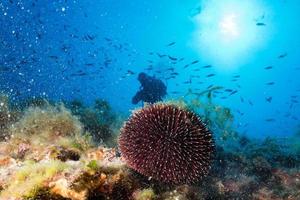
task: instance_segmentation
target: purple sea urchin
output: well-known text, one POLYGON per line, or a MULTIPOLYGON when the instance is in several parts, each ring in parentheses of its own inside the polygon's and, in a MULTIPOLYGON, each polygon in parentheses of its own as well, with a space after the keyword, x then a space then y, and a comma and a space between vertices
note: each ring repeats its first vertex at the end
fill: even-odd
POLYGON ((122 155, 129 167, 146 176, 152 177, 153 179, 167 183, 177 184, 192 183, 199 181, 201 177, 207 174, 210 167, 214 146, 212 136, 210 132, 195 114, 186 110, 173 105, 165 104, 160 103, 148 106, 133 113, 132 117, 127 121, 121 130, 121 134, 119 140, 119 146, 122 155))

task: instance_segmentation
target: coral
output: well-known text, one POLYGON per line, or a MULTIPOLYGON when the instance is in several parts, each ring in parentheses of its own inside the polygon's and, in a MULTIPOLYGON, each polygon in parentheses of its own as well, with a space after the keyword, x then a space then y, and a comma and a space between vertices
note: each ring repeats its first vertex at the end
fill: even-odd
POLYGON ((125 124, 121 130, 121 134, 119 140, 119 146, 122 155, 130 167, 142 174, 152 178, 163 182, 176 184, 197 182, 201 178, 208 172, 210 165, 214 148, 213 140, 210 132, 196 115, 184 109, 179 108, 173 105, 160 103, 148 106, 134 112, 131 118, 125 124))

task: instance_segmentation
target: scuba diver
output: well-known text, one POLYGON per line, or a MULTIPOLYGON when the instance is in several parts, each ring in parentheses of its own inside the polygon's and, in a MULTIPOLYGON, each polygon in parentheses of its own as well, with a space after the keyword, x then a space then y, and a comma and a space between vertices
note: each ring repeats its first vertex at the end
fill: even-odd
POLYGON ((155 77, 147 75, 148 74, 141 72, 138 76, 138 81, 139 81, 141 85, 140 89, 135 95, 132 99, 132 103, 135 104, 139 103, 141 101, 149 103, 154 103, 162 100, 163 97, 167 94, 166 89, 167 89, 164 83, 160 80, 155 78, 155 77))

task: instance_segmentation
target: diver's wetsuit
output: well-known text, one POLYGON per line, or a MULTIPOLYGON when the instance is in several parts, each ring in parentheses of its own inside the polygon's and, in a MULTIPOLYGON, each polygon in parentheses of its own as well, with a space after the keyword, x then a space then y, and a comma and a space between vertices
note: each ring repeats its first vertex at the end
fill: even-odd
POLYGON ((140 80, 141 85, 140 89, 132 99, 132 103, 135 104, 136 104, 140 101, 146 102, 149 103, 154 103, 162 100, 162 99, 166 94, 166 89, 167 89, 165 85, 161 80, 157 79, 154 77, 148 76, 148 75, 144 73, 140 73, 138 77, 139 82, 140 80))

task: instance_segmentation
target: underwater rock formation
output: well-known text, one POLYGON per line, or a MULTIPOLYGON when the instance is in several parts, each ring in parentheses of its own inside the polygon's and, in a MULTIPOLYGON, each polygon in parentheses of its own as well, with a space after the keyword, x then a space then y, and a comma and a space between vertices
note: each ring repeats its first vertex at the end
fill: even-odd
POLYGON ((10 129, 10 138, 6 141, 0 143, 0 199, 9 199, 13 200, 26 199, 58 199, 87 200, 95 193, 107 197, 112 196, 116 186, 120 187, 121 183, 127 182, 129 176, 125 175, 124 164, 120 159, 115 156, 115 150, 102 147, 95 148, 88 135, 83 132, 82 123, 66 109, 62 106, 49 106, 45 108, 29 108, 18 121, 10 129))
POLYGON ((9 97, 5 95, 0 93, 0 140, 3 140, 7 138, 8 134, 9 127, 12 123, 16 121, 18 117, 18 113, 14 111, 11 111, 9 104, 9 97))
POLYGON ((147 106, 140 110, 135 111, 130 119, 125 124, 121 130, 121 134, 119 140, 119 145, 121 153, 129 166, 141 174, 166 183, 182 184, 185 183, 193 183, 199 181, 209 170, 214 149, 213 139, 211 133, 195 114, 186 110, 173 105, 159 103, 147 106))
MULTIPOLYGON (((125 161, 119 157, 118 151, 114 148, 107 148, 103 146, 96 146, 90 134, 85 131, 83 121, 81 121, 62 105, 46 105, 22 109, 15 121, 2 121, 10 136, 0 143, 0 200, 94 200, 98 199, 109 200, 198 200, 224 199, 263 200, 285 199, 296 200, 300 199, 300 157, 296 155, 285 146, 280 145, 280 141, 268 139, 260 141, 238 136, 237 140, 227 140, 222 144, 215 142, 216 148, 215 156, 209 176, 204 177, 198 184, 188 185, 164 184, 154 178, 150 179, 128 168, 125 161)), ((173 111, 182 111, 182 114, 177 116, 174 124, 170 123, 167 130, 179 128, 183 122, 187 123, 185 128, 189 128, 191 123, 198 119, 192 120, 183 108, 159 103, 160 110, 149 116, 160 116, 155 118, 159 122, 167 116, 172 116, 173 111), (185 120, 177 120, 187 116, 185 120)), ((150 110, 154 108, 149 106, 135 112, 140 114, 150 110)), ((5 105, 2 113, 13 113, 5 105)), ((197 137, 187 140, 191 137, 185 137, 186 141, 194 141, 197 137)), ((134 150, 138 151, 141 146, 139 142, 134 150)), ((143 115, 139 120, 143 120, 147 115, 143 115)), ((160 129, 164 127, 160 124, 156 128, 160 129)), ((150 133, 145 138, 154 137, 150 133)), ((155 151, 151 149, 152 153, 158 155, 155 151)), ((174 150, 174 147, 169 146, 170 150, 174 150)), ((182 141, 182 137, 178 137, 179 141, 182 141)), ((185 144, 179 148, 186 148, 185 144)), ((198 153, 201 151, 194 151, 191 153, 198 153)), ((299 138, 294 138, 297 143, 299 138)), ((180 172, 175 176, 181 176, 180 172)), ((143 129, 149 131, 153 129, 143 129)), ((293 150, 297 147, 293 146, 293 150)))
POLYGON ((93 139, 96 144, 104 144, 111 147, 116 145, 117 135, 122 124, 123 120, 120 114, 118 115, 114 112, 108 102, 102 99, 96 99, 94 105, 90 106, 86 106, 82 102, 78 100, 74 100, 70 102, 65 102, 66 106, 71 110, 72 114, 78 117, 80 121, 83 125, 85 131, 89 132, 93 139))

